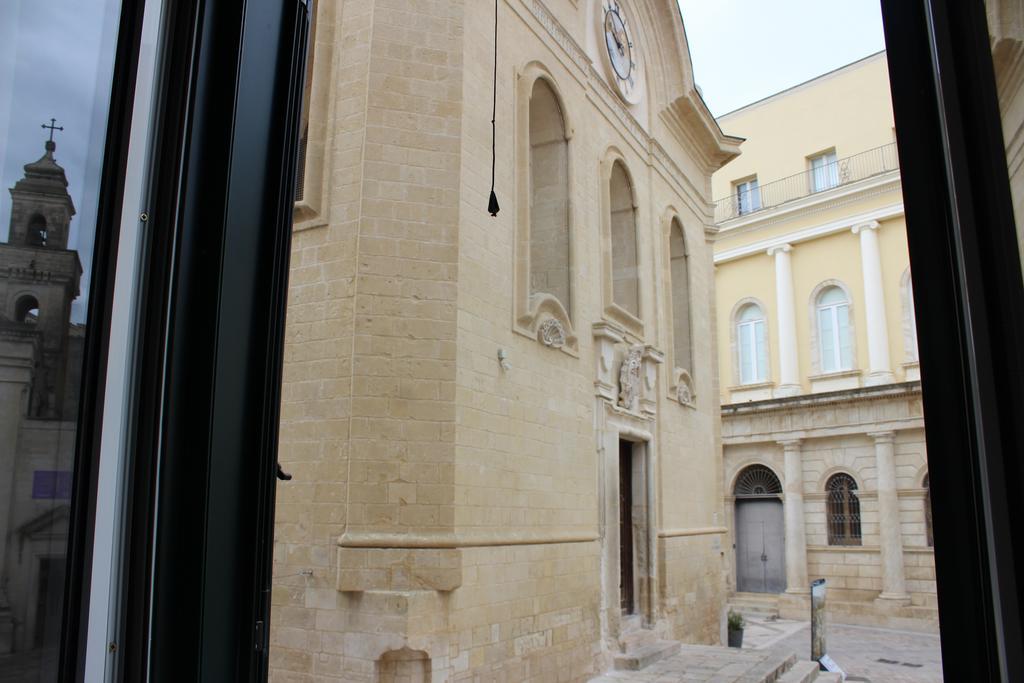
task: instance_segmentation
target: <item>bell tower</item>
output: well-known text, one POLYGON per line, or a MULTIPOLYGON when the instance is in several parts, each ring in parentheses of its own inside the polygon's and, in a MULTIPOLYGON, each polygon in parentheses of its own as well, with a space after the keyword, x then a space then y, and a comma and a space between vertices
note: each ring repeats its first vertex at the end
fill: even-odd
POLYGON ((10 190, 12 205, 7 244, 0 243, 0 322, 9 334, 16 334, 25 339, 34 339, 35 357, 31 393, 27 408, 28 415, 35 418, 60 419, 65 411, 65 372, 68 359, 71 305, 78 293, 82 268, 76 251, 68 249, 69 226, 75 211, 64 168, 56 162, 54 132, 62 129, 52 120, 42 128, 50 130, 43 157, 24 166, 24 175, 10 190))
POLYGON ((51 119, 51 123, 42 127, 50 130, 50 137, 45 143, 45 154, 36 161, 24 166, 25 176, 11 188, 12 206, 8 239, 10 244, 67 249, 68 232, 71 219, 75 214, 74 204, 67 190, 68 182, 63 168, 57 164, 54 155, 56 144, 53 138, 54 131, 64 129, 55 125, 55 119, 51 119))

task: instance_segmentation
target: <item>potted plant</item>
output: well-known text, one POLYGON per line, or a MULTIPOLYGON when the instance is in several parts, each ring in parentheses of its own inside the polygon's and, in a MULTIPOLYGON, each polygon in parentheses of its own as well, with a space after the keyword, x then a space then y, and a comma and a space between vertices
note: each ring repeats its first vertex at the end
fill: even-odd
POLYGON ((742 614, 730 610, 727 617, 728 643, 729 647, 741 648, 742 644, 744 629, 746 624, 742 614))

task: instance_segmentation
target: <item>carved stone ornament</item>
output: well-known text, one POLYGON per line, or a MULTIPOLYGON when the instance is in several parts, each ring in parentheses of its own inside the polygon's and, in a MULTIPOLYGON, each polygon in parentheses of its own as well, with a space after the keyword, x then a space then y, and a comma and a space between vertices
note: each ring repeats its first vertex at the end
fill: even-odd
POLYGON ((538 329, 538 339, 546 346, 558 349, 562 348, 566 342, 566 332, 561 322, 554 318, 549 318, 542 323, 538 329))
POLYGON ((677 393, 677 399, 681 404, 688 405, 693 403, 692 391, 687 383, 681 379, 677 385, 676 389, 677 393))
POLYGON ((631 347, 623 359, 619 375, 619 405, 628 410, 634 410, 641 393, 641 375, 643 346, 636 345, 631 347))

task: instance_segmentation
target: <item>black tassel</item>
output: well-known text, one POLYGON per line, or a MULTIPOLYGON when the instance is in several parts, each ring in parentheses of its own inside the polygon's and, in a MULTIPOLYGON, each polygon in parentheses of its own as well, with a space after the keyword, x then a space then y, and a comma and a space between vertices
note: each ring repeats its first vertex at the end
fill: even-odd
POLYGON ((494 52, 492 104, 492 159, 491 190, 487 209, 492 217, 496 217, 500 209, 496 194, 494 190, 495 184, 496 142, 496 129, 495 125, 496 113, 497 64, 498 16, 498 0, 495 0, 494 31, 494 52))

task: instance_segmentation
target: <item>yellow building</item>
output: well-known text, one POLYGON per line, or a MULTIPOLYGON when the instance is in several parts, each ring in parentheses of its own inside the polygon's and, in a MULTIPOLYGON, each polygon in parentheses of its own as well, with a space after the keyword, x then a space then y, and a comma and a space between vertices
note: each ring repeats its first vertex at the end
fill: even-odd
POLYGON ((741 156, 712 176, 718 236, 715 245, 718 353, 722 407, 723 479, 732 552, 729 581, 737 608, 762 604, 791 616, 804 616, 809 579, 826 578, 836 620, 931 629, 938 627, 917 348, 900 176, 885 54, 879 53, 720 117, 722 129, 745 138, 741 156))

